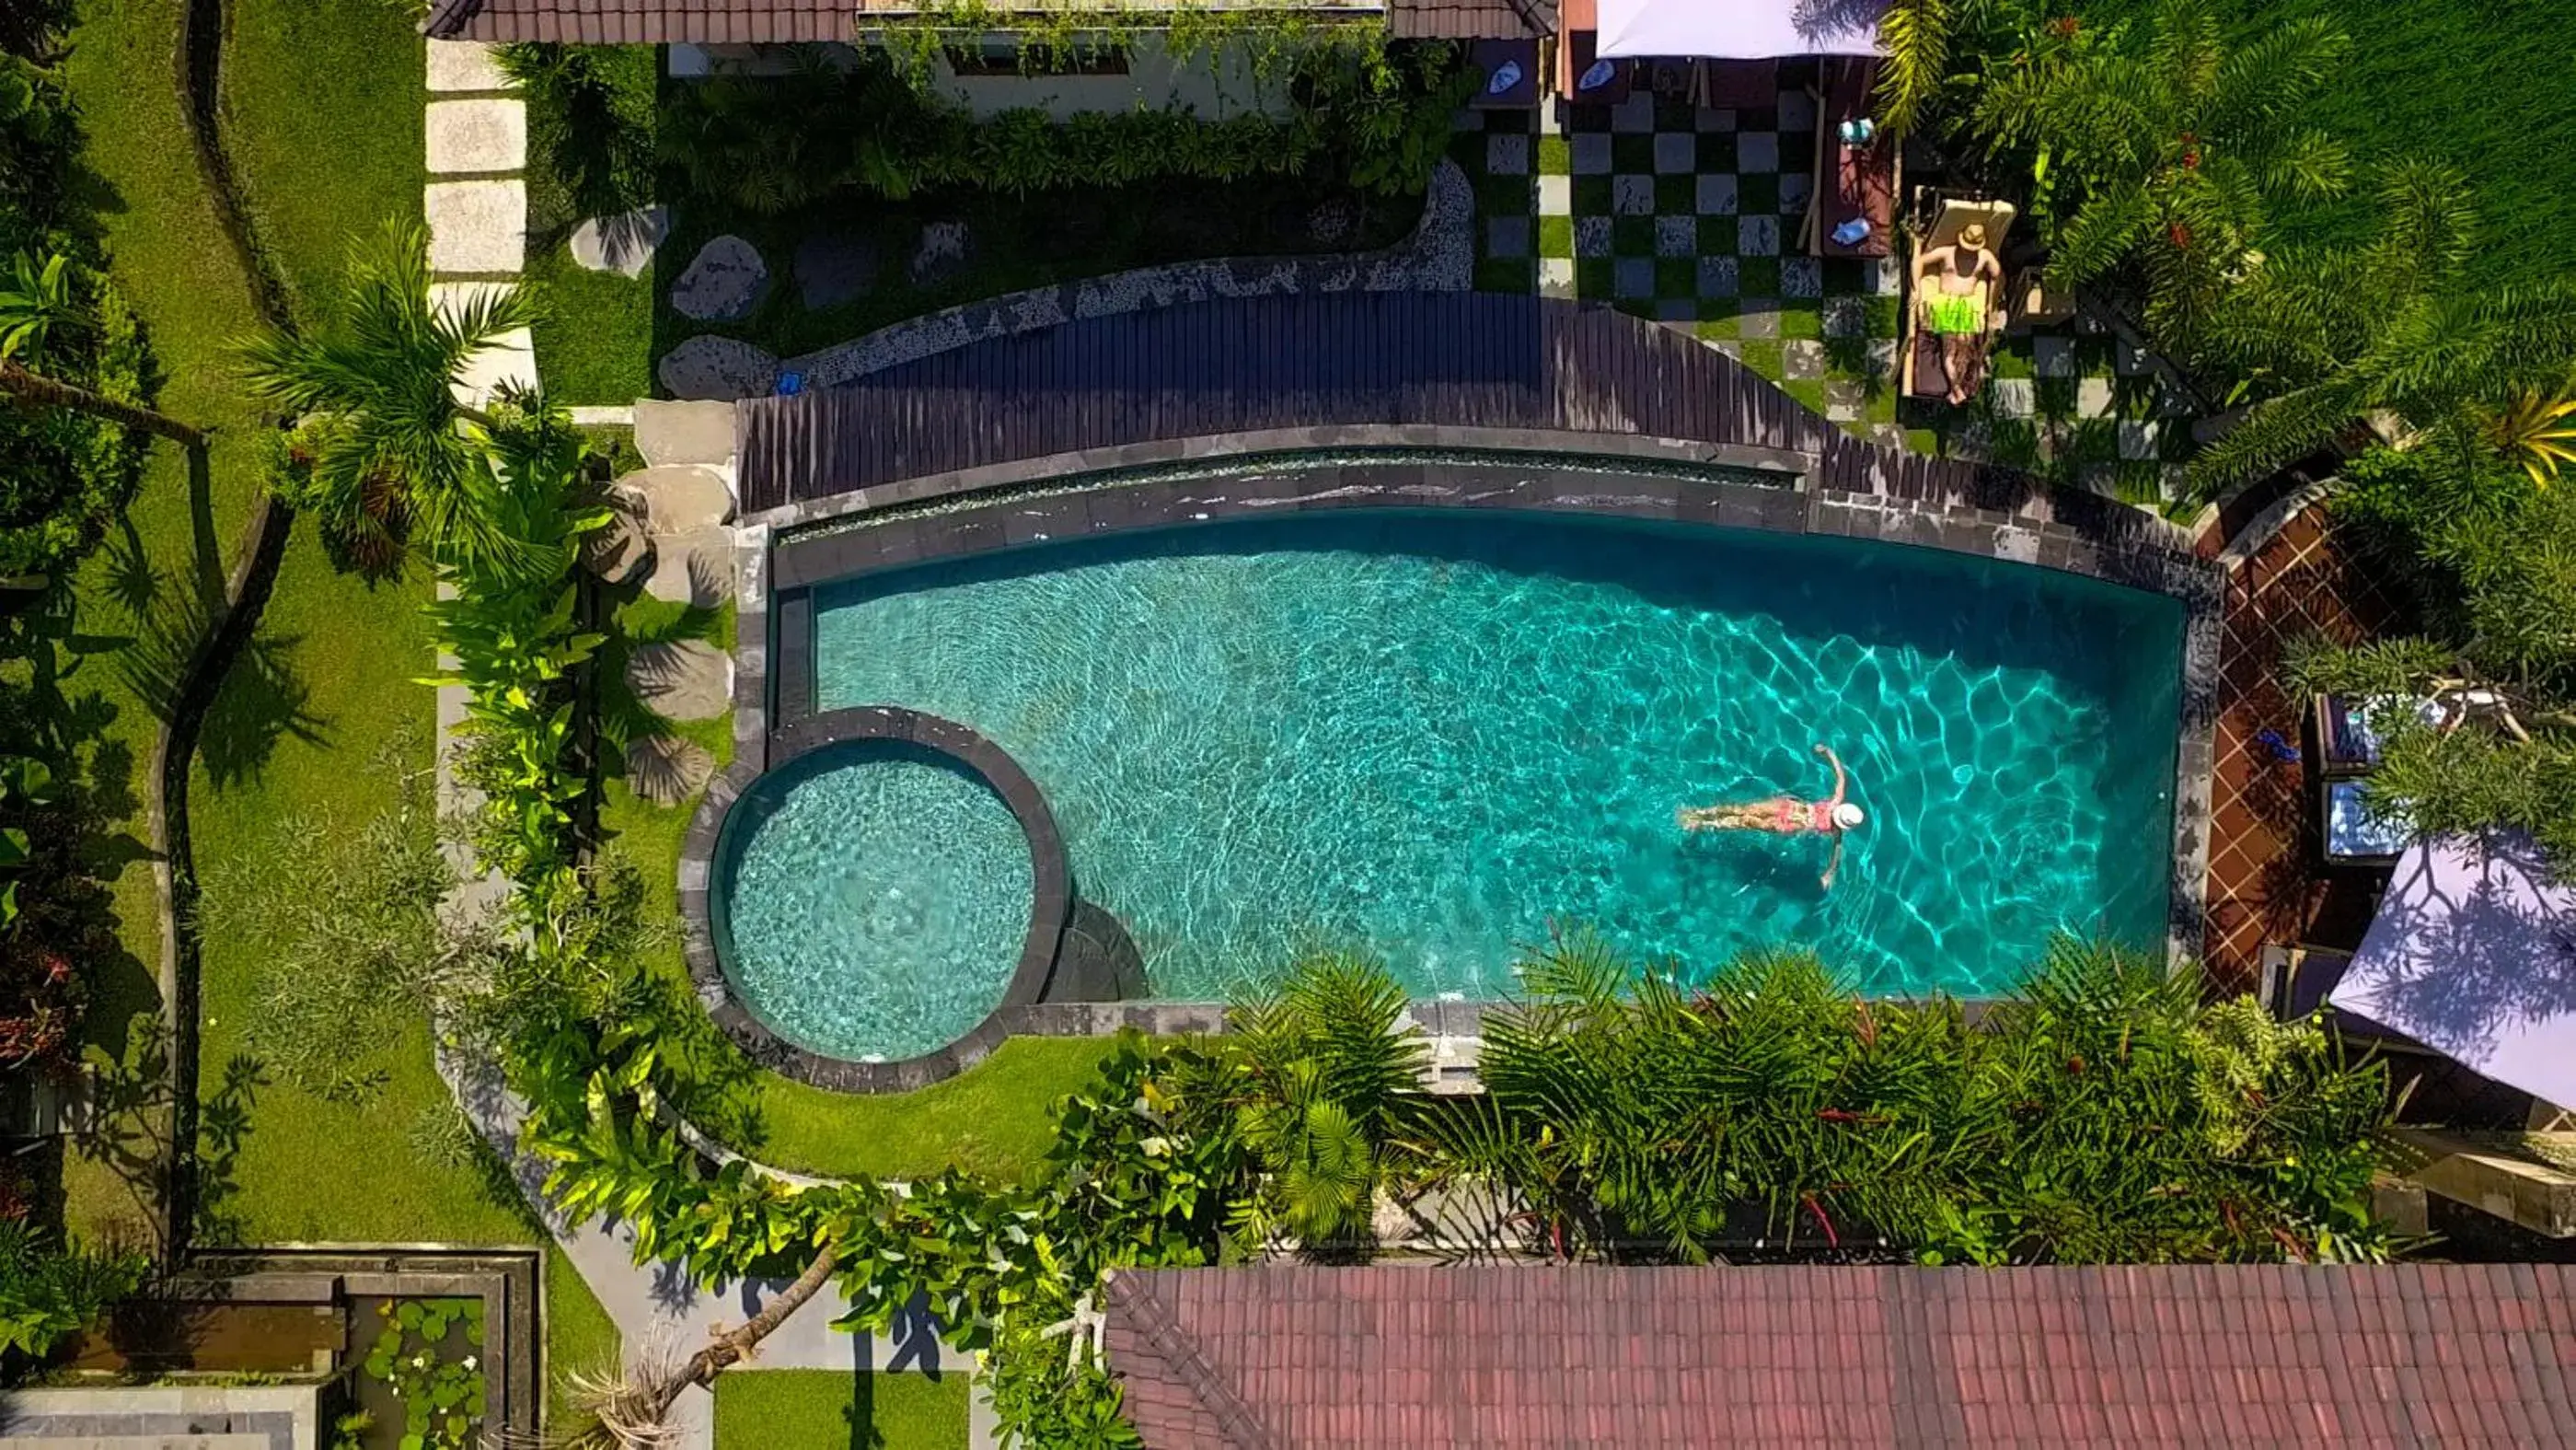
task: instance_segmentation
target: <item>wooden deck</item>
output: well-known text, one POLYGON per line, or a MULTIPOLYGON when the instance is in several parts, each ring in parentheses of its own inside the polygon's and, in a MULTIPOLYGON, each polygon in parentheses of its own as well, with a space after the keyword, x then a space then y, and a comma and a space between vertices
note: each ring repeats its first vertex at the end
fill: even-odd
POLYGON ((739 483, 744 510, 754 512, 908 478, 1140 442, 1296 428, 1400 424, 1614 433, 1795 451, 1813 457, 1816 487, 2026 513, 2036 504, 2056 521, 2118 532, 2126 508, 2106 500, 2049 491, 2015 471, 1908 453, 1855 438, 1711 346, 1603 307, 1517 295, 1394 293, 1226 299, 1068 323, 1045 331, 971 344, 824 391, 746 401, 739 410, 739 483))

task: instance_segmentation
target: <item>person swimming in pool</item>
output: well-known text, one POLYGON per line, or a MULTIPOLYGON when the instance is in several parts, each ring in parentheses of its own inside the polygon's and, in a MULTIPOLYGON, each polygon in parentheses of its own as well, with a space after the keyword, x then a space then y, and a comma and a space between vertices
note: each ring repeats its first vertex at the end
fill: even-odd
POLYGON ((1751 830, 1794 836, 1811 832, 1833 836, 1832 852, 1819 884, 1829 889, 1838 870, 1845 832, 1863 826, 1866 813, 1846 800, 1848 777, 1842 762, 1826 744, 1817 743, 1813 750, 1833 767, 1835 779, 1830 799, 1810 803, 1785 795, 1758 802, 1682 809, 1677 813, 1678 824, 1685 830, 1751 830))

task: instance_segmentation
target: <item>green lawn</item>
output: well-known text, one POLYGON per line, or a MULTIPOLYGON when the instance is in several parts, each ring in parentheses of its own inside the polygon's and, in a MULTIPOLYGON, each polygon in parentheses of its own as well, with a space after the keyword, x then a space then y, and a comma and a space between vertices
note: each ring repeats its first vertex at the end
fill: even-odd
POLYGON ((423 175, 423 49, 411 7, 382 0, 226 0, 228 24, 224 66, 226 140, 251 200, 256 235, 270 250, 300 311, 336 294, 348 239, 373 233, 389 217, 418 217, 423 175))
POLYGON ((560 1426, 570 1411, 568 1373, 598 1374, 614 1367, 620 1355, 620 1335, 586 1283, 565 1255, 551 1250, 546 1256, 545 1312, 548 1425, 560 1426))
POLYGON ((969 1383, 964 1373, 950 1372, 935 1382, 915 1374, 890 1375, 820 1371, 733 1371, 718 1378, 715 1394, 715 1441, 717 1450, 952 1450, 967 1443, 969 1383))
MULTIPOLYGON (((62 677, 63 692, 94 738, 88 772, 125 804, 123 827, 107 844, 121 953, 92 967, 88 1042, 111 1057, 124 1056, 130 1030, 159 1009, 155 977, 162 946, 143 807, 145 776, 176 665, 194 643, 262 491, 260 421, 228 381, 227 344, 256 326, 248 283, 223 245, 199 174, 171 70, 183 0, 100 0, 85 7, 66 71, 88 135, 83 159, 97 178, 100 220, 115 279, 142 316, 156 356, 162 409, 217 432, 201 468, 173 444, 155 441, 135 503, 77 577, 81 653, 62 677)), ((124 1163, 74 1157, 65 1166, 66 1219, 78 1236, 129 1235, 152 1215, 145 1183, 156 1151, 144 1132, 146 1115, 118 1123, 124 1163)))

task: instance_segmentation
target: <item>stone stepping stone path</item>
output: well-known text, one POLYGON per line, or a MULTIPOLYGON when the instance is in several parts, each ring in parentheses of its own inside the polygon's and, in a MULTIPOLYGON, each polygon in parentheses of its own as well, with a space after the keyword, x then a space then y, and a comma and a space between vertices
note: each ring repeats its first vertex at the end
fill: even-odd
POLYGON ((733 597, 735 586, 735 547, 731 532, 720 525, 686 533, 657 535, 654 541, 654 567, 645 584, 646 593, 662 601, 712 609, 733 597))
MULTIPOLYGON (((506 283, 516 278, 525 266, 527 207, 523 177, 527 156, 526 108, 488 45, 470 42, 427 41, 423 211, 430 234, 429 259, 432 303, 461 298, 480 285, 506 283)), ((532 334, 519 328, 472 360, 457 390, 468 402, 485 403, 503 386, 535 387, 537 380, 532 334)))
POLYGON ((623 476, 613 486, 614 490, 641 502, 648 529, 657 536, 697 531, 730 522, 734 508, 733 493, 723 477, 712 469, 694 464, 646 468, 623 476))
POLYGON ((659 806, 676 806, 704 790, 716 767, 713 754, 694 741, 673 735, 656 735, 633 741, 625 750, 628 784, 638 797, 659 806))
POLYGON ((731 657, 707 641, 688 639, 640 645, 630 653, 625 672, 626 682, 638 700, 660 716, 677 722, 715 719, 731 707, 733 676, 731 657))
POLYGON ((669 299, 675 312, 694 320, 715 323, 737 322, 751 317, 768 293, 770 271, 755 246, 737 235, 720 235, 705 244, 672 286, 669 299))
POLYGON ((568 242, 569 253, 577 264, 590 271, 619 274, 630 279, 640 278, 651 264, 660 244, 669 235, 669 209, 655 205, 606 217, 585 219, 576 227, 568 242))
POLYGON ((639 400, 633 409, 634 445, 649 467, 685 465, 726 466, 735 451, 735 410, 730 402, 639 400))
POLYGON ((780 370, 777 357, 751 343, 707 333, 685 339, 663 356, 656 368, 657 377, 667 392, 680 399, 733 401, 772 393, 780 370))

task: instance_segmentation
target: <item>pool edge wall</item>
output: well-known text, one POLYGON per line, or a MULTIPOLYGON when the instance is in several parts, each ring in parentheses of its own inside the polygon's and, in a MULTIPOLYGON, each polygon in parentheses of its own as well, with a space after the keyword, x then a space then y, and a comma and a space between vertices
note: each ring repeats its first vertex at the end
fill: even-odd
POLYGON ((801 716, 773 732, 758 762, 739 759, 711 784, 691 820, 680 865, 685 959, 700 1004, 729 1039, 762 1067, 820 1088, 865 1093, 910 1091, 947 1078, 977 1064, 1013 1032, 1020 1010, 1037 1004, 1052 975, 1074 901, 1069 863, 1053 815, 1036 783, 1005 751, 968 727, 921 712, 893 707, 869 706, 801 716), (1030 853, 1033 875, 1030 922, 1020 953, 997 1004, 965 1035, 926 1053, 885 1061, 848 1060, 799 1045, 774 1030, 743 1002, 723 963, 713 919, 712 895, 727 822, 734 807, 768 770, 835 747, 872 741, 902 743, 929 752, 993 790, 1018 822, 1030 853))
MULTIPOLYGON (((2166 904, 2168 963, 2197 958, 2202 937, 2224 568, 2195 554, 2181 529, 2126 505, 2030 513, 1819 487, 1815 457, 1794 451, 1606 433, 1409 425, 1339 426, 1169 439, 1034 458, 820 496, 746 516, 739 534, 736 764, 713 784, 699 814, 739 793, 814 712, 812 586, 858 576, 1075 538, 1319 510, 1472 508, 1839 537, 1929 548, 2081 576, 2173 599, 2183 608, 2172 819, 2173 859, 2166 904), (1184 465, 1231 468, 1227 476, 1121 480, 1121 476, 1184 465), (1296 455, 1378 451, 1387 461, 1319 466, 1296 455), (1419 460, 1424 452, 1486 455, 1469 462, 1419 460)), ((1221 1003, 1037 1003, 998 1011, 958 1046, 995 1034, 945 1072, 852 1091, 897 1091, 928 1084, 980 1059, 1004 1035, 1104 1035, 1129 1026, 1152 1032, 1207 1032, 1222 1028, 1221 1003)), ((701 837, 695 822, 679 869, 695 979, 699 954, 714 963, 705 906, 715 835, 701 837)), ((1472 1022, 1486 1004, 1423 1001, 1414 1015, 1438 1037, 1451 1014, 1472 1022)))

